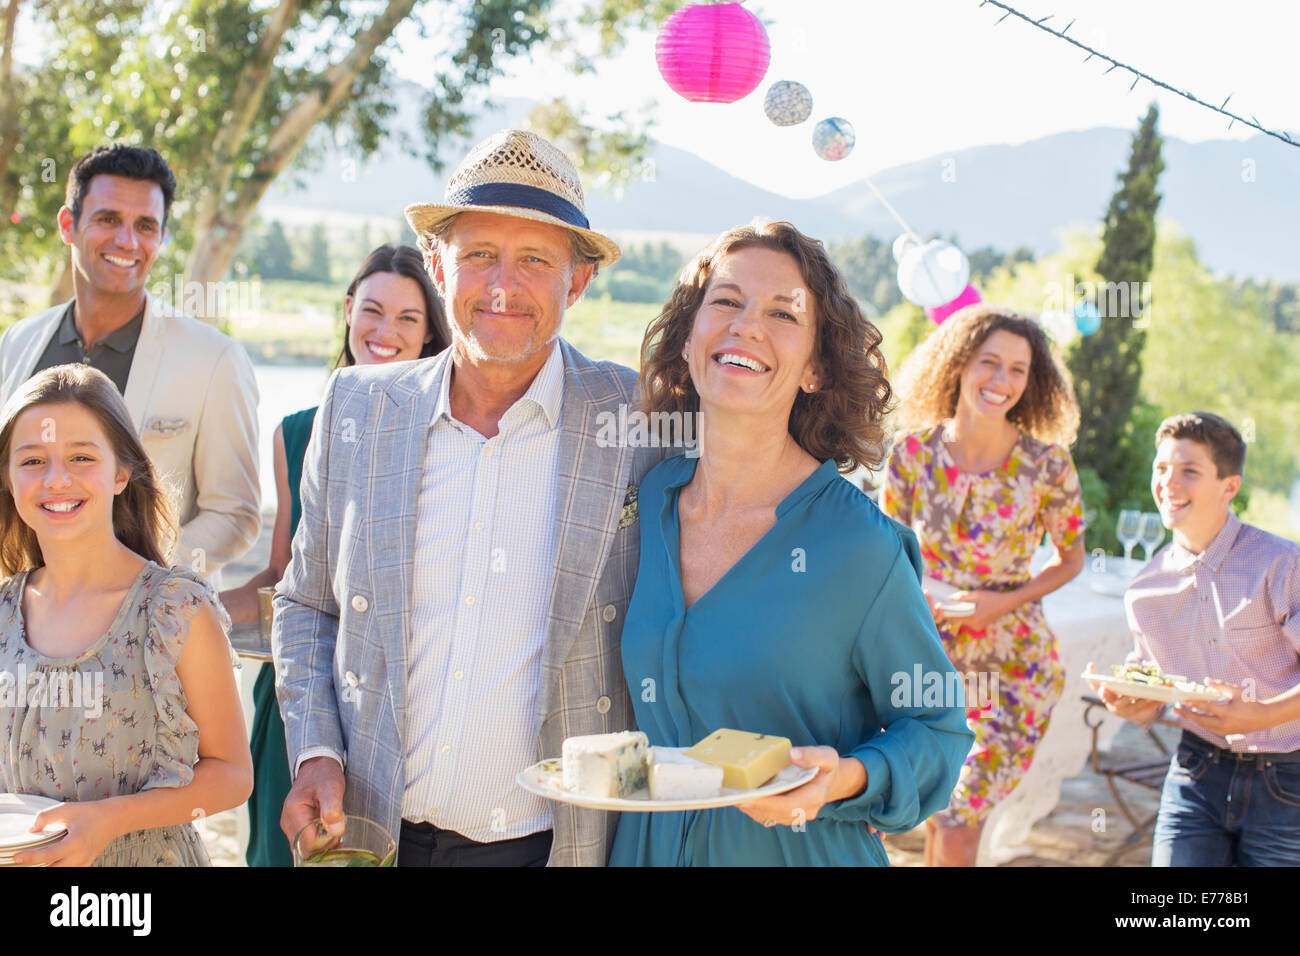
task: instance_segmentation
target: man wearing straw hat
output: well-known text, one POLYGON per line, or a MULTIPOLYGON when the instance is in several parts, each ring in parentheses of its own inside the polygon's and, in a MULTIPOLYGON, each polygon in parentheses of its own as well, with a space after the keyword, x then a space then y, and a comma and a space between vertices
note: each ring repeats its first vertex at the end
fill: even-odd
POLYGON ((565 310, 579 299, 598 268, 620 258, 618 245, 588 227, 579 177, 565 154, 533 133, 501 130, 474 148, 449 180, 443 204, 414 204, 405 210, 452 320, 453 346, 431 360, 344 369, 333 376, 317 416, 301 482, 302 516, 289 565, 275 597, 274 654, 294 784, 281 819, 289 839, 317 816, 338 827, 343 813, 371 818, 398 839, 398 865, 604 865, 617 816, 546 801, 515 786, 516 774, 540 758, 558 756, 565 737, 626 730, 634 721, 620 657, 621 631, 638 564, 635 486, 663 452, 597 440, 600 424, 631 404, 635 372, 611 363, 590 361, 558 337, 565 310))

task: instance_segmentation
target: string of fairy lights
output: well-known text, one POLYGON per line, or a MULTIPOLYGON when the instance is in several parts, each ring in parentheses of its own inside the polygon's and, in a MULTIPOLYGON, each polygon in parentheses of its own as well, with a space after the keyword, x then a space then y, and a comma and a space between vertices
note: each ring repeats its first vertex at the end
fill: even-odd
POLYGON ((1067 35, 1068 30, 1078 21, 1074 18, 1060 30, 1047 24, 1055 15, 1050 14, 1036 19, 998 0, 981 0, 980 6, 989 5, 1005 11, 994 25, 1000 24, 1009 17, 1015 17, 1088 53, 1084 63, 1096 58, 1110 64, 1104 75, 1119 69, 1134 77, 1129 89, 1134 89, 1140 82, 1145 81, 1158 88, 1171 92, 1200 106, 1229 118, 1229 130, 1237 122, 1295 147, 1300 146, 1287 132, 1267 128, 1252 115, 1249 119, 1225 108, 1232 97, 1231 93, 1218 107, 1188 91, 1178 88, 1067 35))

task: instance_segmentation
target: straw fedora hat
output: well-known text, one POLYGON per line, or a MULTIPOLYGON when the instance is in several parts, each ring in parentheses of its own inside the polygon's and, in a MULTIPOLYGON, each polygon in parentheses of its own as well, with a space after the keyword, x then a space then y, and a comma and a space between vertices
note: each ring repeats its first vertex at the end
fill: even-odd
POLYGON ((405 217, 417 236, 428 235, 443 221, 462 212, 479 211, 511 216, 559 226, 580 234, 600 250, 599 266, 610 266, 621 257, 621 250, 611 239, 590 229, 585 212, 583 192, 577 171, 566 155, 551 143, 531 132, 511 129, 498 131, 475 146, 460 164, 447 182, 443 204, 419 203, 405 207, 405 217))

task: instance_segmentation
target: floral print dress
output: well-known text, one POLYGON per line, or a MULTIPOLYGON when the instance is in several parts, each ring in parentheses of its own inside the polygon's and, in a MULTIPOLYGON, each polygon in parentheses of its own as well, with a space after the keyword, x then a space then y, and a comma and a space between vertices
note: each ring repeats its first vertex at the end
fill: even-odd
MULTIPOLYGON (((944 443, 945 424, 897 438, 890 455, 881 504, 886 513, 912 528, 920 540, 927 576, 965 590, 1010 590, 1029 581, 1031 558, 1045 531, 1059 548, 1067 548, 1079 542, 1084 529, 1080 483, 1068 450, 1022 434, 1001 467, 978 475, 960 471, 944 443)), ((977 736, 947 809, 931 818, 940 826, 975 826, 1019 784, 1048 725, 1051 710, 1063 692, 1065 679, 1054 634, 1049 629, 1039 600, 1022 604, 984 629, 974 631, 952 618, 939 624, 940 636, 955 668, 966 675, 968 724, 977 736)))
MULTIPOLYGON (((180 787, 191 783, 198 756, 198 727, 188 714, 185 694, 176 671, 191 621, 205 602, 215 608, 226 632, 230 621, 208 581, 186 568, 164 568, 150 560, 141 571, 105 634, 77 657, 50 658, 34 650, 27 642, 22 606, 27 571, 0 582, 0 774, 0 789, 6 792, 38 794, 60 800, 96 800, 161 787, 180 787)), ((207 866, 210 860, 195 826, 187 823, 132 832, 115 838, 95 861, 94 866, 207 866)))

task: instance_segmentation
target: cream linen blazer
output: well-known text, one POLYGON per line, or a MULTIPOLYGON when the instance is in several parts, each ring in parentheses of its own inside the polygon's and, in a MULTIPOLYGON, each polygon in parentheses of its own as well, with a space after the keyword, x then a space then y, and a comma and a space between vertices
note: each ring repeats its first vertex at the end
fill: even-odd
MULTIPOLYGON (((182 532, 169 560, 204 574, 220 589, 220 567, 245 554, 257 539, 261 523, 257 449, 258 433, 258 393, 250 358, 241 346, 208 324, 175 311, 164 302, 149 296, 124 398, 143 445, 164 485, 173 495, 182 532)), ((55 333, 67 302, 12 324, 0 338, 0 401, 6 402, 29 377, 55 333)))

